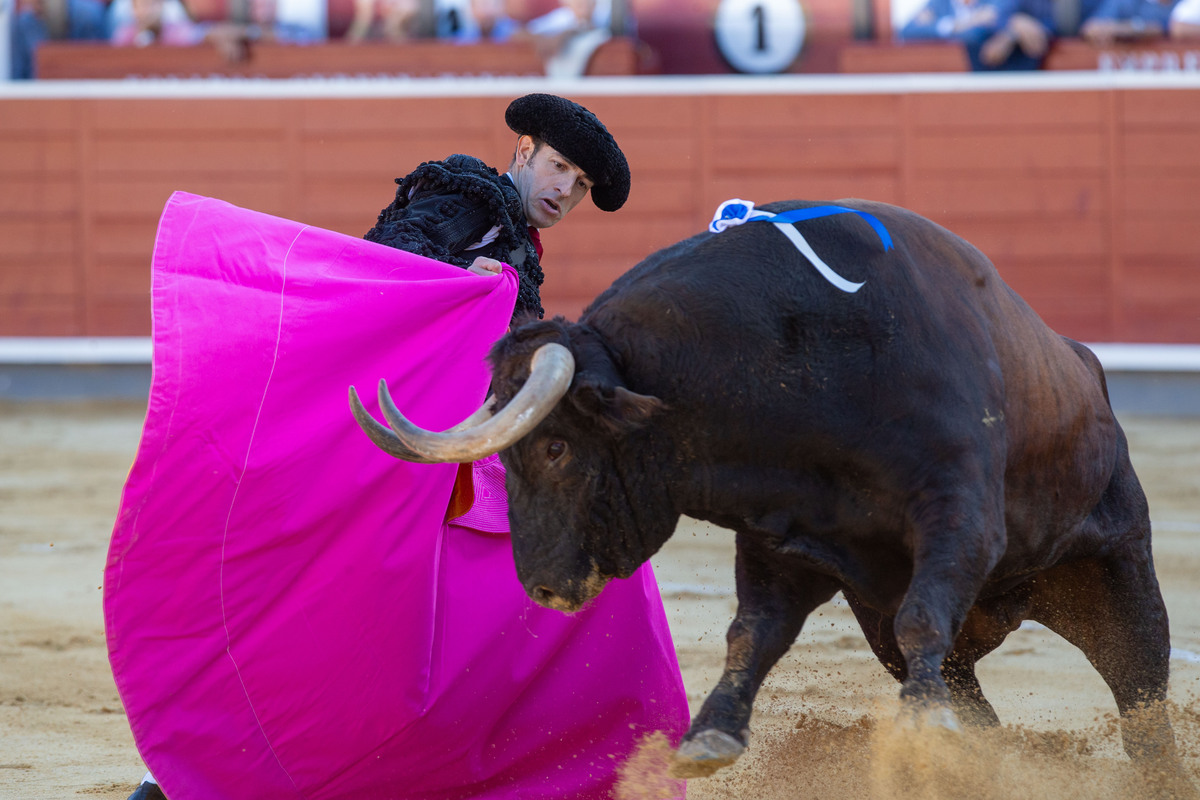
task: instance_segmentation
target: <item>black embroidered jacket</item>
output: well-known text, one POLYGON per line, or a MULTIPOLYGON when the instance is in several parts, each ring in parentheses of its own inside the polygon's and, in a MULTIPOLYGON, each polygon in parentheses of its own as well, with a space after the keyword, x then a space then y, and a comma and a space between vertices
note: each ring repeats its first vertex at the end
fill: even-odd
POLYGON ((423 163, 407 176, 396 180, 398 187, 395 200, 381 211, 376 224, 366 235, 365 239, 466 268, 480 255, 511 264, 520 275, 514 318, 530 312, 543 317, 539 288, 544 278, 537 254, 528 232, 519 194, 510 180, 477 158, 464 155, 454 155, 444 160, 423 163), (466 249, 476 244, 496 225, 500 232, 488 245, 466 249))

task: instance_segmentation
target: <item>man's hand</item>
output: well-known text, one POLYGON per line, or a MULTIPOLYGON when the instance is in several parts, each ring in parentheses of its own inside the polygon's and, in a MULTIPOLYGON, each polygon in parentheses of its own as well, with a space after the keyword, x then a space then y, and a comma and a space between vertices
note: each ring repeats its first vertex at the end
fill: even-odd
POLYGON ((1032 16, 1023 12, 1016 12, 1010 18, 1006 28, 1012 33, 1021 49, 1028 55, 1039 59, 1047 52, 1049 45, 1049 32, 1041 22, 1032 16))
POLYGON ((996 67, 1006 61, 1012 53, 1016 44, 1016 37, 1006 29, 1001 29, 986 40, 983 44, 979 52, 980 61, 987 66, 996 67))
POLYGON ((249 60, 249 39, 244 26, 236 23, 221 23, 213 26, 208 32, 206 38, 215 48, 225 61, 231 64, 237 64, 249 60))
POLYGON ((480 275, 496 275, 502 272, 503 266, 501 261, 481 256, 474 259, 473 263, 467 268, 469 272, 480 275))

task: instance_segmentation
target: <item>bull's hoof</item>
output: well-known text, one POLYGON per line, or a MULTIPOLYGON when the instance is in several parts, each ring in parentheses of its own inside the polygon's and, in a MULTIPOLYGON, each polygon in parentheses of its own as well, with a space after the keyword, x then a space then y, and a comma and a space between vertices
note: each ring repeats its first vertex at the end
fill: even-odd
POLYGON ((898 716, 897 722, 900 727, 915 730, 934 730, 957 734, 962 733, 962 725, 953 709, 949 706, 937 704, 914 703, 904 707, 898 716))
POLYGON ((715 729, 707 729, 684 741, 675 752, 669 770, 670 777, 680 779, 707 777, 719 769, 735 762, 747 748, 736 737, 715 729))

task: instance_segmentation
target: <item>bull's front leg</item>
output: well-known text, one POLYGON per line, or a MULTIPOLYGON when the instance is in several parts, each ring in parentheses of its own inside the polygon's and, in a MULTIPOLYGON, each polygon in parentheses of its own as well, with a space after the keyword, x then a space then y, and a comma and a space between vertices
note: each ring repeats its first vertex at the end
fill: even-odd
POLYGON ((748 746, 749 723, 756 694, 769 671, 795 640, 809 614, 821 604, 831 599, 839 588, 833 581, 806 568, 797 561, 763 545, 756 536, 737 534, 737 581, 738 611, 727 633, 727 660, 721 679, 696 716, 676 753, 671 769, 673 776, 681 778, 704 777, 734 762, 748 746))
POLYGON ((919 726, 926 725, 956 731, 960 726, 951 702, 951 694, 942 674, 943 664, 953 647, 968 613, 977 598, 990 569, 1001 557, 1005 541, 1000 490, 988 495, 974 486, 939 492, 934 489, 921 493, 921 502, 914 504, 910 519, 913 542, 913 572, 908 589, 894 617, 893 631, 908 670, 901 689, 903 719, 919 726))

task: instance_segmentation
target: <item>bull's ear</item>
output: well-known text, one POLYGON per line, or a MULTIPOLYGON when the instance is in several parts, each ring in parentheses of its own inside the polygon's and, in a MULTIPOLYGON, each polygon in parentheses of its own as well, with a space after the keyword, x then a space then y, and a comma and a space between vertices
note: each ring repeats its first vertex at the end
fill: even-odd
POLYGON ((576 405, 614 433, 626 433, 641 427, 660 409, 665 408, 665 404, 654 396, 639 394, 609 382, 594 373, 581 373, 576 376, 570 395, 576 405))
POLYGON ((620 415, 625 422, 639 427, 649 421, 654 414, 665 407, 665 403, 657 397, 635 393, 622 386, 617 386, 614 391, 614 396, 620 415))

